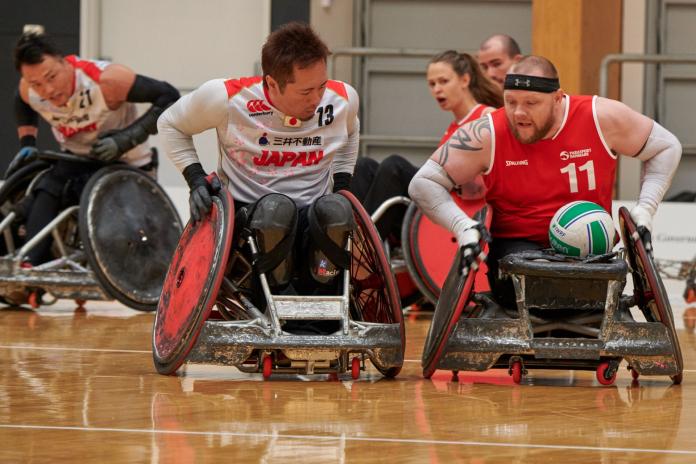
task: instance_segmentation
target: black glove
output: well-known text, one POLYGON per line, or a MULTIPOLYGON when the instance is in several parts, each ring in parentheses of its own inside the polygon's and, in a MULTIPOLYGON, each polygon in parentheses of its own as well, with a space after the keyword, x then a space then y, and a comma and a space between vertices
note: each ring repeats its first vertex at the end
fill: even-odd
POLYGON ((352 177, 351 173, 340 172, 333 175, 333 194, 341 190, 349 190, 350 188, 352 177))
MULTIPOLYGON (((645 226, 637 226, 636 231, 640 239, 643 243, 646 251, 651 257, 653 251, 651 239, 651 232, 649 228, 645 226)), ((634 240, 638 238, 634 237, 634 240)))
POLYGON ((99 160, 106 162, 110 162, 118 159, 122 155, 134 146, 130 138, 129 134, 124 131, 114 130, 110 130, 100 135, 97 141, 92 147, 90 153, 91 156, 99 160))
POLYGON ((36 159, 38 151, 36 147, 32 145, 26 145, 21 148, 10 163, 5 173, 4 179, 7 179, 15 172, 25 165, 32 161, 36 159))
POLYGON ((652 221, 652 214, 648 208, 641 204, 637 204, 630 210, 630 215, 636 227, 639 237, 633 237, 634 240, 641 239, 644 244, 646 250, 650 255, 652 252, 651 233, 652 221))
POLYGON ((486 261, 487 255, 483 249, 485 244, 491 242, 491 237, 484 224, 478 223, 471 228, 478 230, 479 239, 474 242, 468 243, 460 247, 459 251, 461 254, 461 274, 466 277, 471 270, 477 270, 482 262, 486 261))
POLYGON ((218 193, 221 188, 221 184, 217 176, 213 176, 210 182, 206 179, 206 175, 200 163, 196 163, 185 167, 183 174, 190 188, 190 194, 189 201, 191 218, 194 223, 198 222, 208 214, 212 206, 212 196, 218 193))

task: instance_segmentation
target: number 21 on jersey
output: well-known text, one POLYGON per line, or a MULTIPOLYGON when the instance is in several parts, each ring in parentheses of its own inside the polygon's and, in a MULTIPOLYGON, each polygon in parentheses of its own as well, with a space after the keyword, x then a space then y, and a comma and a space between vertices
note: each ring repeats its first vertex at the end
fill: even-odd
POLYGON ((588 190, 596 190, 596 185, 595 174, 593 161, 590 160, 576 168, 576 163, 570 163, 560 170, 560 173, 567 174, 570 186, 570 193, 576 193, 579 191, 578 186, 578 171, 582 172, 586 172, 587 180, 588 190))

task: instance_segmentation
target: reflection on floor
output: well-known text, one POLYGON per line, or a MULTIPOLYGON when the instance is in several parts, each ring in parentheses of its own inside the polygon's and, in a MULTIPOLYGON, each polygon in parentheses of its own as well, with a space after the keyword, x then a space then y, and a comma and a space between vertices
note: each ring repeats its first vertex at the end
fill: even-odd
POLYGON ((35 311, 23 309, 1 309, 0 319, 0 462, 251 462, 462 462, 469 463, 518 462, 696 462, 696 419, 691 413, 696 403, 696 336, 681 329, 679 333, 686 366, 683 385, 674 387, 667 378, 648 377, 633 385, 629 372, 622 368, 615 386, 599 386, 593 372, 533 371, 516 386, 504 369, 479 373, 460 373, 458 382, 452 382, 450 372, 437 372, 431 380, 421 378, 420 356, 430 317, 427 313, 408 315, 406 364, 396 380, 385 380, 372 367, 355 382, 347 374, 333 381, 327 376, 274 376, 269 380, 228 367, 186 364, 175 376, 158 376, 153 366, 150 346, 153 314, 128 310, 114 303, 87 303, 85 311, 75 311, 69 302, 62 303, 35 311))

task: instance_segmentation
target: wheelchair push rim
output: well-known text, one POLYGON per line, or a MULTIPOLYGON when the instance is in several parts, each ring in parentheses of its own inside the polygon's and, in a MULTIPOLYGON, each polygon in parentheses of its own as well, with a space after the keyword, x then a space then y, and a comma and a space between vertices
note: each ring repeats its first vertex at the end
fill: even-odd
POLYGON ((162 374, 171 374, 179 368, 196 342, 203 325, 208 318, 216 301, 225 271, 232 241, 232 234, 234 226, 234 210, 232 198, 228 190, 224 189, 218 195, 213 197, 213 205, 207 217, 195 223, 189 222, 181 236, 165 279, 153 327, 153 359, 157 371, 162 374))
MULTIPOLYGON (((369 216, 360 203, 351 192, 343 190, 338 193, 349 199, 352 206, 356 225, 352 241, 352 253, 350 274, 351 294, 351 311, 355 319, 367 322, 386 323, 399 323, 400 329, 402 359, 405 348, 405 331, 396 281, 386 257, 379 234, 369 216)), ((402 366, 390 367, 380 365, 372 360, 375 366, 385 377, 395 377, 400 371, 402 366)))
MULTIPOLYGON (((444 228, 434 223, 422 213, 415 203, 411 203, 406 212, 402 227, 402 245, 404 249, 404 259, 412 279, 421 292, 431 303, 436 304, 441 292, 458 249, 456 237, 444 228)), ((469 215, 472 216, 485 205, 484 200, 464 200, 458 194, 453 192, 452 197, 458 206, 469 215)))
POLYGON ((675 327, 673 314, 666 290, 655 265, 653 258, 638 235, 637 228, 626 207, 620 207, 619 212, 619 219, 623 241, 625 246, 628 263, 631 269, 634 288, 634 296, 636 304, 647 318, 651 317, 652 319, 665 325, 674 349, 675 359, 679 372, 671 377, 674 383, 680 383, 683 369, 683 359, 675 327))
MULTIPOLYGON (((470 270, 465 277, 460 273, 461 263, 461 254, 457 253, 453 262, 439 298, 433 316, 425 341, 422 358, 423 377, 429 378, 434 374, 449 339, 464 310, 469 303, 473 294, 476 277, 478 270, 470 270)), ((491 220, 491 209, 486 205, 476 214, 475 219, 484 223, 489 229, 491 220)))

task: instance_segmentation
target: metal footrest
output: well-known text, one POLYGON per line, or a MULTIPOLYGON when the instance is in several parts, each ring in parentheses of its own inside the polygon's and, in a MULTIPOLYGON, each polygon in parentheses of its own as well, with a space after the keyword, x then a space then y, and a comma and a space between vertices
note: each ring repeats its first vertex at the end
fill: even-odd
POLYGON ((254 322, 244 321, 206 321, 195 345, 189 354, 187 361, 195 363, 207 363, 239 366, 251 355, 252 351, 289 350, 290 354, 302 351, 315 354, 305 356, 305 360, 316 358, 316 353, 364 352, 371 359, 386 367, 399 366, 404 362, 401 350, 400 325, 396 323, 391 324, 361 323, 347 335, 337 334, 318 336, 311 336, 287 334, 276 336, 268 329, 254 322))
POLYGON ((339 296, 325 296, 319 297, 297 296, 279 296, 273 295, 273 302, 279 320, 343 320, 343 297, 339 296))

